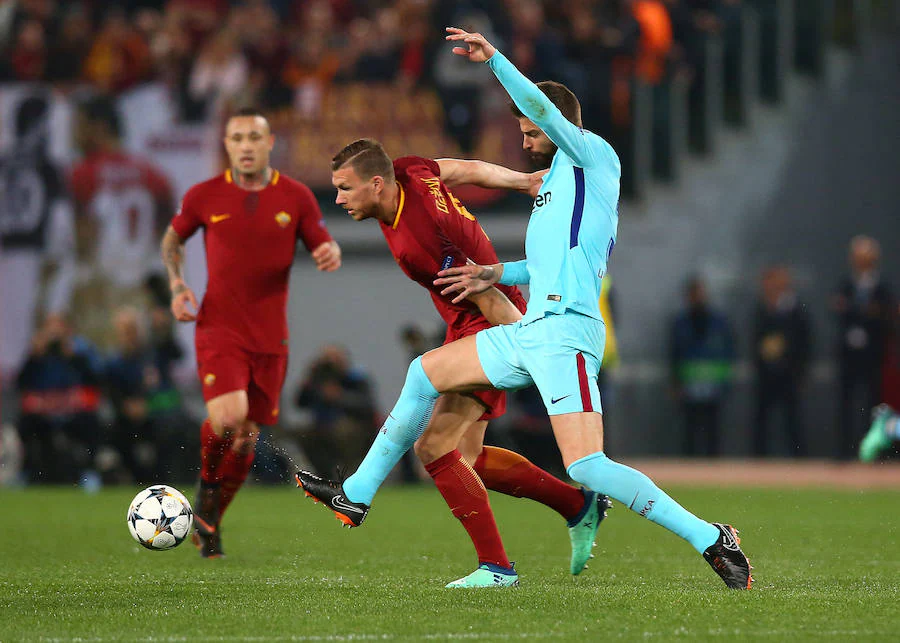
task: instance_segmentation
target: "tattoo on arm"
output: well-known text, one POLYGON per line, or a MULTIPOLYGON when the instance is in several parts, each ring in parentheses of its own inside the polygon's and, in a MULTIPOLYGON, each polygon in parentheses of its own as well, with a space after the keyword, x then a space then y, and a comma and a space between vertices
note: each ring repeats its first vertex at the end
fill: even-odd
MULTIPOLYGON (((161 245, 162 260, 167 270, 170 282, 183 279, 182 269, 184 261, 184 242, 171 226, 169 227, 164 234, 161 245)), ((187 288, 182 282, 173 289, 173 294, 177 294, 187 288)))

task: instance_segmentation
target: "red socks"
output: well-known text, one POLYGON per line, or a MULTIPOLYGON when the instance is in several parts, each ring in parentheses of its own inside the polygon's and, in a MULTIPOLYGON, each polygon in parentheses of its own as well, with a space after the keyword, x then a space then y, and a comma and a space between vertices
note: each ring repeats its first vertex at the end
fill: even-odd
POLYGON ((475 547, 480 563, 490 563, 504 567, 510 567, 488 499, 487 491, 475 471, 465 461, 459 451, 456 449, 425 466, 448 505, 467 531, 475 547))
POLYGON ((212 427, 210 420, 206 418, 201 427, 201 479, 204 484, 209 485, 220 484, 219 515, 219 520, 246 479, 254 459, 254 450, 245 455, 232 450, 232 438, 217 436, 212 427))
POLYGON ((219 437, 212 428, 211 421, 207 418, 201 426, 201 480, 206 483, 215 484, 221 482, 223 473, 220 465, 226 453, 230 450, 231 440, 226 437, 219 437))
POLYGON ((502 448, 485 446, 475 463, 474 469, 488 489, 516 497, 523 497, 531 499, 552 508, 568 520, 578 515, 584 506, 585 497, 582 491, 560 480, 536 466, 519 454, 502 448))
POLYGON ((220 516, 222 516, 247 477, 253 462, 255 454, 255 448, 246 455, 229 449, 221 462, 222 476, 220 502, 220 516))

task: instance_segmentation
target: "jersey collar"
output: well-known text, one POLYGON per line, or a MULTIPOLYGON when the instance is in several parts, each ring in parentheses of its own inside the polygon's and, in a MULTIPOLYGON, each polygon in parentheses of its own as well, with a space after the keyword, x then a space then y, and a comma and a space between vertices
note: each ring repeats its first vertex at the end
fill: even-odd
POLYGON ((392 230, 396 230, 398 226, 405 202, 405 193, 401 185, 398 181, 397 185, 399 189, 400 193, 398 209, 394 220, 392 226, 391 225, 392 230))
MULTIPOLYGON (((269 185, 277 185, 280 177, 280 173, 273 168, 271 177, 269 185)), ((233 179, 231 170, 230 168, 225 171, 224 177, 227 183, 233 183, 233 179)))

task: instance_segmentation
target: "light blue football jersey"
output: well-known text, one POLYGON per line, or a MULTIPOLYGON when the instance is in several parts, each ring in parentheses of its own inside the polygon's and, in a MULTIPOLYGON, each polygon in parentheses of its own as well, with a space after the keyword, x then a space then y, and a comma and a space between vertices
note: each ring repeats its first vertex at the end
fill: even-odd
POLYGON ((498 51, 489 59, 488 64, 522 113, 544 131, 558 148, 533 207, 526 234, 525 261, 505 264, 501 283, 528 283, 530 292, 528 307, 523 323, 533 321, 551 313, 559 314, 569 310, 600 320, 599 301, 602 277, 616 240, 621 169, 619 159, 612 147, 599 136, 569 122, 543 92, 523 75, 498 51))

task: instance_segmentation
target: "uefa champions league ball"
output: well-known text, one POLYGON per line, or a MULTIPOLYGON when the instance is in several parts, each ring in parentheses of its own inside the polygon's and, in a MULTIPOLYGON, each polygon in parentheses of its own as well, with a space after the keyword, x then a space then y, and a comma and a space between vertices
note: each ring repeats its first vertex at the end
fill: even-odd
POLYGON ((132 501, 127 513, 127 526, 134 539, 143 546, 152 550, 164 550, 173 548, 180 544, 189 534, 193 524, 193 513, 190 504, 183 494, 170 486, 162 485, 154 485, 138 493, 132 501))

